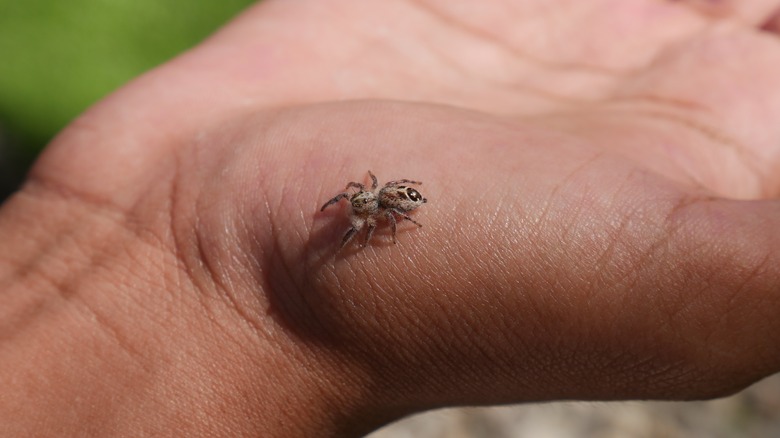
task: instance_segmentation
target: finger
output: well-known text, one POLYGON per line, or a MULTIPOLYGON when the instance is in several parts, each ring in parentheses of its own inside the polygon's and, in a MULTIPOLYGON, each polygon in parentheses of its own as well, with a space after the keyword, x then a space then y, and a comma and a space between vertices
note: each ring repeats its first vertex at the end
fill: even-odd
POLYGON ((674 3, 678 3, 688 6, 706 16, 714 18, 726 18, 735 19, 756 26, 765 23, 768 17, 772 16, 780 5, 777 0, 667 0, 674 3))

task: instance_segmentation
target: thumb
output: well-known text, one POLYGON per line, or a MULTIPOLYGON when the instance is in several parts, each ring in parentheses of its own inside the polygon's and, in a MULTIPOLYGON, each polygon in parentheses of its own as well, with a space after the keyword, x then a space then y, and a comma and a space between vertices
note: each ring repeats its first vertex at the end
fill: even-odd
MULTIPOLYGON (((656 398, 686 399, 717 396, 738 389, 779 369, 778 336, 780 325, 772 315, 780 310, 780 240, 774 235, 780 206, 774 201, 735 201, 713 198, 675 186, 622 160, 563 145, 526 131, 521 142, 513 129, 485 131, 462 119, 440 129, 424 110, 413 118, 427 120, 413 146, 375 147, 370 150, 387 158, 383 167, 371 169, 381 176, 403 166, 401 159, 421 152, 439 158, 389 179, 408 176, 425 182, 421 189, 429 202, 414 215, 425 227, 399 230, 399 245, 379 241, 364 250, 354 247, 337 251, 348 220, 336 210, 314 213, 349 180, 358 178, 365 170, 339 182, 339 171, 325 183, 307 171, 267 170, 262 179, 278 184, 264 188, 262 206, 270 222, 254 224, 241 241, 254 242, 249 250, 258 259, 270 315, 286 327, 300 344, 326 349, 364 372, 370 384, 379 386, 387 403, 396 404, 423 399, 425 407, 462 403, 497 403, 568 398, 587 399, 656 398), (491 142, 535 145, 490 153, 491 142), (440 144, 446 144, 455 153, 436 153, 440 144), (301 205, 310 205, 312 214, 302 213, 301 205)), ((381 122, 357 124, 341 133, 320 132, 317 141, 332 145, 325 149, 309 145, 310 139, 283 127, 288 116, 296 127, 309 116, 322 125, 325 107, 274 119, 285 140, 297 144, 280 154, 308 169, 337 169, 346 144, 368 145, 386 130, 381 122)), ((415 128, 406 125, 404 132, 414 136, 415 128)))

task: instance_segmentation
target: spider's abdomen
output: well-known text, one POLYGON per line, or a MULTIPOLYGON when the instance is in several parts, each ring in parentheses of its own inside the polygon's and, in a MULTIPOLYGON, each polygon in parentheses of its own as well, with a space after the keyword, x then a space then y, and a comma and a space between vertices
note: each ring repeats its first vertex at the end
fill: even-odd
POLYGON ((379 204, 382 208, 395 209, 406 211, 410 211, 427 202, 417 190, 411 187, 401 185, 399 186, 392 186, 383 188, 379 194, 379 204))

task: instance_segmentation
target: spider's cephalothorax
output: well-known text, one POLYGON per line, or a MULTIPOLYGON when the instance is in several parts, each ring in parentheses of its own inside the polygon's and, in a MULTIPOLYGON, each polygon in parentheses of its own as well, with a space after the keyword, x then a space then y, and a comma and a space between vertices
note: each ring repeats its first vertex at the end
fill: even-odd
POLYGON ((396 243, 396 215, 408 220, 421 227, 422 225, 411 218, 407 213, 412 210, 427 202, 417 190, 405 184, 423 184, 420 182, 403 179, 386 183, 382 188, 378 188, 377 178, 369 171, 368 174, 373 182, 369 191, 363 184, 355 182, 348 183, 345 190, 352 188, 359 189, 354 193, 344 192, 337 195, 322 206, 321 211, 342 199, 349 199, 351 206, 351 227, 344 236, 340 247, 344 247, 364 226, 368 227, 364 246, 369 242, 377 225, 377 219, 384 216, 391 225, 393 243, 396 243))

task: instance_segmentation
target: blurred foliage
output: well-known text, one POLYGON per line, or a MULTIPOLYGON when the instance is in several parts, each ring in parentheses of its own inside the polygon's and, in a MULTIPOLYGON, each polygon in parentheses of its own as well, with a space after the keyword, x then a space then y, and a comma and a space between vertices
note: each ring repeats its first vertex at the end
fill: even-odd
POLYGON ((130 79, 196 44, 254 1, 248 0, 193 1, 179 0, 0 0, 0 161, 0 181, 9 178, 9 173, 22 173, 29 162, 60 129, 91 104, 130 79))

